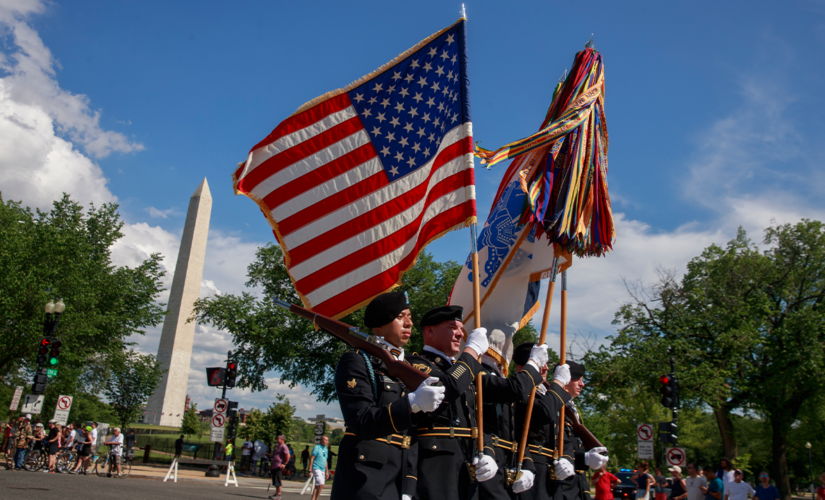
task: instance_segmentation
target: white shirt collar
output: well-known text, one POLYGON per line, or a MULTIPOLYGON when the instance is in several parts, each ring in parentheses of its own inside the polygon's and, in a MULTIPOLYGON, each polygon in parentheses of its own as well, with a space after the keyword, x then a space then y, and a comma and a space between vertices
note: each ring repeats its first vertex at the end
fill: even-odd
POLYGON ((400 353, 396 356, 395 356, 398 361, 404 361, 405 353, 405 352, 403 348, 397 348, 399 347, 395 348, 400 350, 400 353))
POLYGON ((495 375, 502 376, 500 372, 501 371, 500 366, 497 360, 487 354, 482 354, 482 362, 490 366, 495 368, 495 375))
POLYGON ((428 345, 425 345, 423 349, 423 350, 431 352, 437 354, 450 361, 452 363, 451 364, 455 362, 454 358, 450 356, 448 356, 441 351, 435 348, 428 345))

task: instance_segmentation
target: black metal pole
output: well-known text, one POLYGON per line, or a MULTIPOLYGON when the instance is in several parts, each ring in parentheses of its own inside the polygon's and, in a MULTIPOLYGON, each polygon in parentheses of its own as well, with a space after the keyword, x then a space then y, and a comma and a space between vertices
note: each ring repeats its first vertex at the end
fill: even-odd
POLYGON ((814 477, 812 465, 812 452, 811 454, 812 447, 808 447, 809 460, 809 464, 811 479, 811 487, 812 497, 815 492, 814 481, 814 477))
MULTIPOLYGON (((215 442, 213 452, 213 460, 217 460, 218 455, 219 447, 221 443, 215 442)), ((222 392, 221 399, 225 399, 226 395, 226 377, 224 374, 224 384, 222 388, 222 392)), ((226 363, 230 363, 232 353, 231 349, 228 353, 226 363)), ((214 418, 214 411, 213 416, 214 418)))

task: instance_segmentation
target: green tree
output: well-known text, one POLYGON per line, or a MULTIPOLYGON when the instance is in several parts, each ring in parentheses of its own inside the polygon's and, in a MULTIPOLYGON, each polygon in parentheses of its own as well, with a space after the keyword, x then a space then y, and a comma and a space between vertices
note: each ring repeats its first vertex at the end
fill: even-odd
POLYGON ((54 333, 63 342, 58 378, 74 382, 83 380, 81 374, 94 373, 89 368, 102 358, 120 355, 127 346, 126 338, 133 334, 143 334, 146 327, 158 324, 164 315, 163 305, 155 302, 162 289, 160 255, 155 254, 135 268, 113 266, 111 259, 111 247, 122 235, 122 224, 115 204, 104 204, 98 208, 92 205, 87 210, 64 194, 49 212, 33 211, 16 202, 0 200, 0 377, 4 380, 21 372, 31 374, 36 361, 36 349, 43 332, 44 306, 50 299, 63 298, 66 306, 54 333))
POLYGON ((192 403, 189 408, 184 414, 180 428, 180 432, 185 435, 200 435, 203 428, 202 423, 198 417, 197 413, 196 404, 192 403))
MULTIPOLYGON (((635 380, 654 393, 658 376, 669 370, 669 358, 676 359, 683 405, 688 408, 706 405, 712 409, 725 455, 733 460, 738 454, 735 410, 752 413, 756 419, 764 418, 771 431, 771 469, 783 498, 790 498, 790 473, 788 465, 788 445, 794 424, 809 401, 817 400, 825 388, 825 318, 822 305, 825 294, 825 230, 820 222, 804 220, 800 223, 767 228, 765 242, 768 248, 762 251, 748 239, 743 229, 725 248, 713 245, 689 263, 684 277, 679 281, 674 272, 661 272, 658 283, 647 289, 629 287, 633 301, 617 311, 615 322, 620 328, 611 345, 588 355, 586 360, 594 374, 590 390, 608 395, 635 380)), ((751 461, 759 459, 755 452, 751 461)))
POLYGON ((274 403, 264 412, 257 409, 253 409, 247 414, 245 424, 245 430, 240 433, 244 436, 249 435, 253 441, 259 439, 269 443, 275 443, 278 435, 290 436, 295 423, 294 418, 295 407, 290 405, 288 398, 280 394, 278 394, 274 403))
MULTIPOLYGON (((269 298, 277 298, 295 304, 301 304, 284 265, 282 252, 277 245, 268 244, 257 251, 256 260, 249 265, 247 287, 256 289, 258 293, 244 292, 240 295, 222 295, 201 299, 196 302, 195 311, 198 321, 210 324, 231 334, 240 373, 239 387, 260 391, 267 389, 265 374, 273 370, 280 372, 282 381, 288 381, 291 387, 298 384, 310 387, 320 400, 328 402, 335 398, 333 376, 338 360, 349 347, 324 331, 315 331, 309 321, 291 314, 274 305, 269 298)), ((412 338, 406 349, 411 352, 419 350, 423 347, 417 322, 429 308, 445 305, 453 284, 462 266, 452 261, 437 263, 430 254, 422 251, 415 266, 404 275, 399 290, 407 290, 414 322, 412 338)), ((364 307, 341 319, 345 323, 367 330, 363 323, 364 307)))
POLYGON ((135 422, 139 419, 143 406, 158 384, 163 372, 156 357, 152 355, 142 355, 130 349, 113 367, 111 377, 104 392, 118 417, 121 427, 126 428, 131 422, 135 422))

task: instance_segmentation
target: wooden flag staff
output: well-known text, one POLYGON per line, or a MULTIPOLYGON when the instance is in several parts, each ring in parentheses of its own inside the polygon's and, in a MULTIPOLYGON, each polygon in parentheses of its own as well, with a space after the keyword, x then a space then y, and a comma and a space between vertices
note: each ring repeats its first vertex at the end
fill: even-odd
MULTIPOLYGON (((567 288, 566 269, 562 274, 561 309, 560 338, 560 359, 559 364, 566 364, 566 337, 567 315, 567 288)), ((559 416, 559 435, 556 444, 554 455, 555 460, 558 460, 562 453, 564 442, 565 416, 565 406, 562 405, 559 416)))
MULTIPOLYGON (((535 400, 536 389, 535 386, 532 390, 527 403, 525 419, 518 452, 518 458, 516 470, 508 471, 508 483, 511 484, 517 480, 520 475, 525 453, 527 446, 527 440, 534 402, 535 400)), ((546 337, 555 284, 556 276, 558 268, 558 257, 554 257, 551 276, 546 297, 538 345, 543 345, 546 341, 546 337)))
MULTIPOLYGON (((478 263, 477 230, 477 224, 473 223, 470 227, 471 237, 471 254, 473 279, 474 327, 476 329, 481 327, 480 303, 480 280, 478 263)), ((476 412, 477 446, 477 454, 480 459, 484 452, 483 410, 482 374, 480 371, 476 376, 476 412)), ((472 467, 472 477, 475 478, 475 471, 472 467)), ((479 353, 479 362, 481 356, 485 353, 479 353)))

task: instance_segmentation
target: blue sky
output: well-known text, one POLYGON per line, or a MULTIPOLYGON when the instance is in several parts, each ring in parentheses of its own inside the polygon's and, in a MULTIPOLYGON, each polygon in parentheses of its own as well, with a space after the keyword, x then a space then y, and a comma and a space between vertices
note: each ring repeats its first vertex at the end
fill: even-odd
MULTIPOLYGON (((83 202, 117 201, 128 226, 115 254, 118 263, 132 265, 152 251, 163 251, 172 270, 189 196, 206 176, 214 199, 202 294, 240 292, 255 248, 274 237, 253 202, 233 195, 230 174, 249 149, 304 102, 359 78, 458 18, 460 3, 320 2, 51 2, 0 0, 0 190, 4 196, 44 208, 64 190, 83 202)), ((570 272, 570 329, 581 344, 602 342, 617 306, 628 299, 622 279, 655 281, 657 268, 683 269, 688 259, 712 242, 724 243, 741 224, 756 238, 767 224, 825 217, 823 162, 823 50, 825 46, 825 0, 780 2, 467 2, 472 111, 475 139, 490 149, 534 132, 545 114, 555 82, 592 34, 606 65, 606 111, 611 143, 609 181, 618 234, 614 253, 602 259, 577 262, 570 272)), ((203 386, 203 367, 215 362, 229 346, 225 334, 200 326, 189 390, 203 405, 213 394, 203 386)), ((336 406, 317 405, 306 389, 276 386, 265 394, 244 394, 248 405, 267 406, 275 389, 288 394, 303 415, 340 414, 336 406)), ((427 248, 440 259, 465 260, 469 245, 467 231, 452 233, 427 248)), ((484 220, 505 166, 476 172, 479 215, 484 220)), ((159 327, 138 340, 141 350, 156 351, 159 327)))

